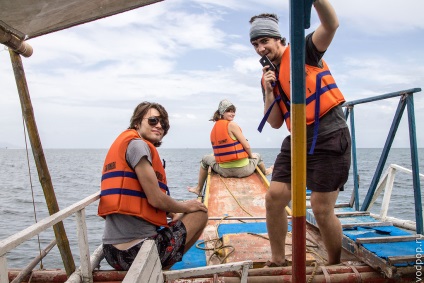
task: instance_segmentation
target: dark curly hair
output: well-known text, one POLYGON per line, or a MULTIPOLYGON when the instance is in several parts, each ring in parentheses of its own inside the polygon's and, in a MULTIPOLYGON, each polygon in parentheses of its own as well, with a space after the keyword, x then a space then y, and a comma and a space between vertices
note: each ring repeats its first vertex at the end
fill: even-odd
MULTIPOLYGON (((160 114, 160 116, 163 121, 165 125, 164 129, 164 133, 163 138, 167 133, 170 128, 168 114, 164 107, 161 105, 157 103, 144 101, 144 102, 140 103, 134 110, 133 114, 130 120, 130 125, 127 129, 136 129, 136 125, 140 124, 141 123, 144 116, 145 116, 149 109, 153 108, 157 110, 160 114)), ((162 144, 162 140, 153 144, 157 147, 158 147, 162 144)))

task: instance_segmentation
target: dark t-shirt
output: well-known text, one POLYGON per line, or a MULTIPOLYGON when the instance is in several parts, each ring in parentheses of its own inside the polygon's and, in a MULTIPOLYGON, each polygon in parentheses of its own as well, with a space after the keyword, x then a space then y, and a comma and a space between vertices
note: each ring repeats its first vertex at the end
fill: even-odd
MULTIPOLYGON (((344 115, 341 105, 338 105, 330 110, 327 114, 320 118, 319 128, 318 132, 318 136, 325 135, 335 131, 339 129, 347 127, 346 121, 344 115)), ((312 41, 312 32, 306 36, 305 41, 305 64, 313 66, 322 68, 322 58, 325 52, 318 51, 312 41)), ((312 139, 313 136, 314 124, 310 124, 312 125, 308 125, 306 130, 308 139, 312 139)), ((261 83, 263 98, 265 102, 265 91, 261 83)), ((276 68, 280 68, 279 64, 276 68)))

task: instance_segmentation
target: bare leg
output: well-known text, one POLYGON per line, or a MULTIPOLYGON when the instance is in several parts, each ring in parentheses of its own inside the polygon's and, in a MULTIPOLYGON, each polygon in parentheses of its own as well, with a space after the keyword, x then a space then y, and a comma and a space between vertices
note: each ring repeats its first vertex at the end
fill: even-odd
POLYGON ((181 220, 184 224, 186 228, 187 232, 187 234, 184 253, 185 252, 187 252, 190 248, 199 238, 203 232, 208 220, 208 214, 204 212, 200 211, 196 211, 198 212, 188 213, 190 214, 184 214, 184 215, 181 220))
POLYGON ((201 166, 200 167, 198 179, 198 183, 197 186, 193 187, 187 187, 188 191, 198 195, 200 194, 206 180, 208 173, 208 171, 201 166))
POLYGON ((258 165, 259 169, 261 170, 264 175, 268 175, 272 173, 273 171, 274 166, 273 165, 268 168, 266 168, 264 162, 260 162, 258 165))
POLYGON ((316 220, 325 246, 327 250, 328 256, 328 264, 332 265, 340 263, 342 240, 342 228, 341 224, 339 220, 335 215, 334 210, 334 206, 336 202, 338 196, 339 190, 331 192, 312 192, 311 199, 311 204, 314 215, 316 220))
POLYGON ((287 214, 284 208, 289 204, 291 197, 290 184, 272 181, 265 198, 266 204, 266 219, 268 234, 270 242, 272 255, 271 261, 278 265, 285 263, 285 242, 287 231, 287 214))

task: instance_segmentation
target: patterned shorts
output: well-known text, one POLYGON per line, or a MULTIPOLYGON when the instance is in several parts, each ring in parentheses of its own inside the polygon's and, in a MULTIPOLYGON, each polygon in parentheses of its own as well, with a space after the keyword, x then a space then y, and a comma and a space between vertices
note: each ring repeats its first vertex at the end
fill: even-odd
MULTIPOLYGON (((157 235, 147 238, 155 240, 162 266, 163 267, 169 267, 182 259, 184 253, 187 231, 182 221, 179 220, 169 223, 169 227, 163 228, 159 230, 157 235)), ((144 241, 126 250, 120 250, 116 248, 111 244, 103 244, 103 251, 107 261, 114 269, 122 271, 123 270, 128 270, 133 262, 144 241)))

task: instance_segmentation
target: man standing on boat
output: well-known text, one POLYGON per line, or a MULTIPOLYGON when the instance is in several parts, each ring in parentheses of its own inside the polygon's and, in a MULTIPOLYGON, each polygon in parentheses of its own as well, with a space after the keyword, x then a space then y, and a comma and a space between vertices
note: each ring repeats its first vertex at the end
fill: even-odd
POLYGON ((143 102, 136 107, 130 122, 129 128, 118 136, 108 151, 103 168, 102 175, 101 190, 98 214, 106 219, 103 237, 103 249, 106 260, 114 268, 118 270, 128 270, 145 240, 150 239, 155 240, 161 262, 163 268, 169 268, 176 262, 181 261, 183 255, 196 241, 203 231, 208 219, 206 206, 202 203, 195 199, 182 202, 176 201, 171 197, 168 189, 164 167, 156 148, 160 146, 169 129, 168 113, 160 104, 147 102, 143 102), (168 224, 167 217, 173 218, 168 224))
MULTIPOLYGON (((305 48, 307 139, 307 188, 312 191, 311 200, 312 209, 328 254, 328 264, 336 264, 340 262, 342 233, 341 223, 334 213, 334 206, 338 196, 347 180, 350 166, 351 145, 350 134, 343 113, 341 105, 345 100, 329 71, 328 67, 322 57, 332 41, 339 24, 335 11, 328 0, 315 0, 314 5, 321 23, 314 32, 306 36, 305 43, 305 48), (319 94, 320 100, 318 104, 315 99, 315 93, 319 94), (314 109, 316 105, 320 105, 318 109, 314 109), (315 118, 319 113, 319 119, 315 118)), ((269 66, 264 67, 261 82, 264 104, 265 120, 274 128, 279 129, 285 121, 290 132, 290 49, 286 44, 286 39, 280 35, 278 24, 278 17, 274 14, 261 14, 251 18, 250 40, 255 50, 261 57, 266 55, 273 64, 276 71, 269 70, 269 66)), ((287 214, 284 208, 288 205, 291 199, 291 137, 287 136, 284 140, 275 162, 270 187, 266 197, 266 208, 267 228, 271 246, 272 259, 265 264, 270 267, 287 265, 285 257, 285 240, 287 232, 287 214)))

